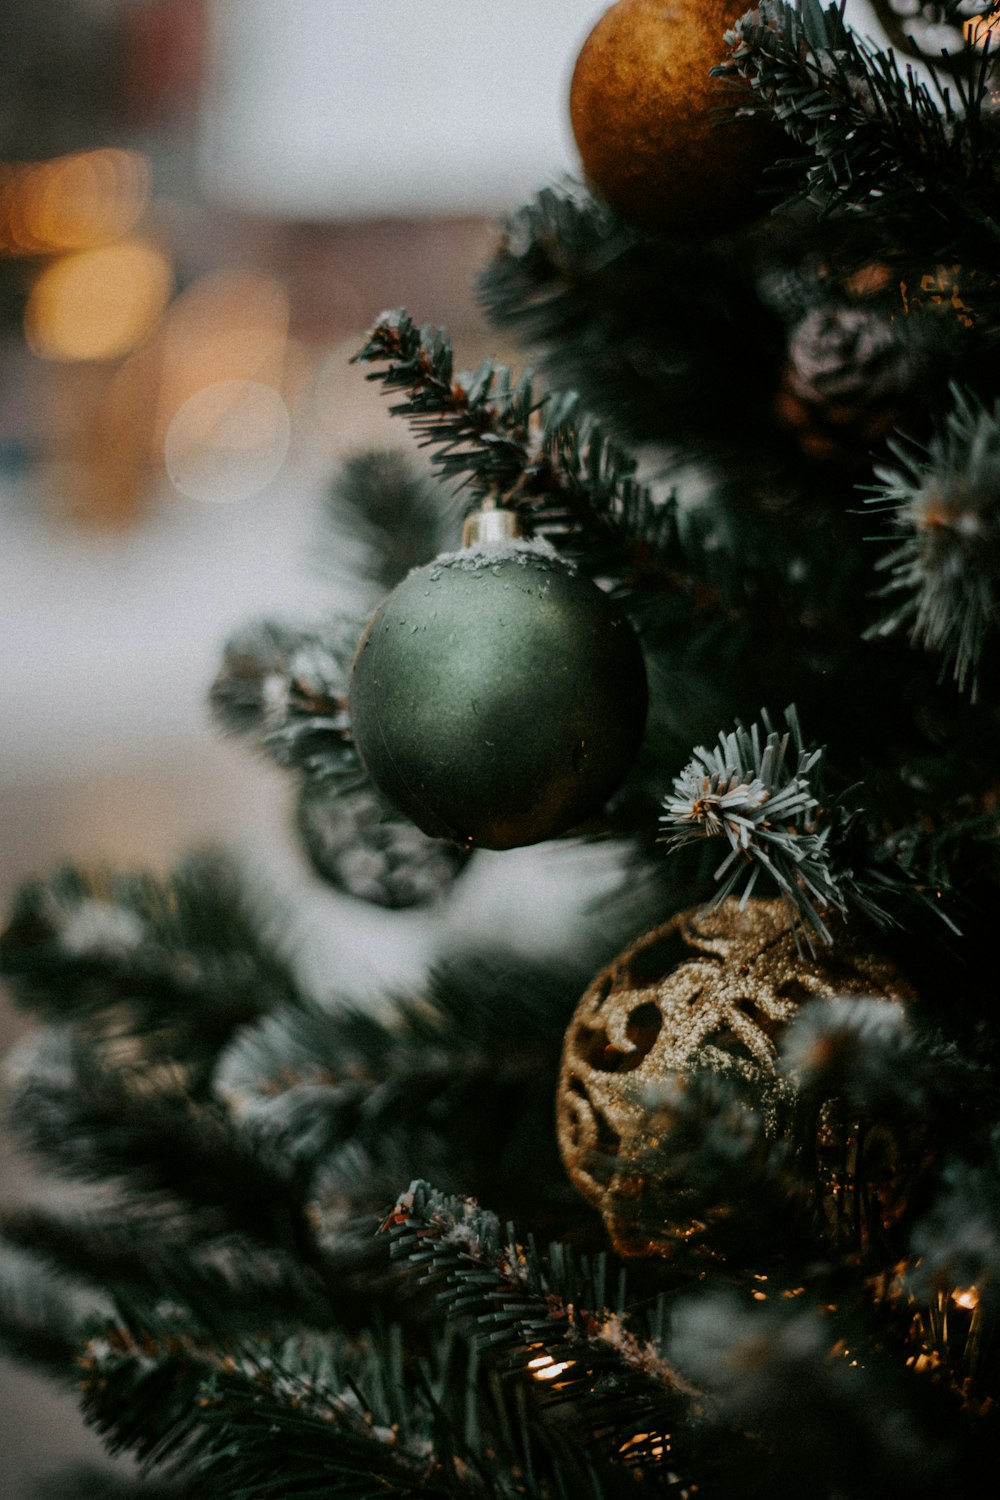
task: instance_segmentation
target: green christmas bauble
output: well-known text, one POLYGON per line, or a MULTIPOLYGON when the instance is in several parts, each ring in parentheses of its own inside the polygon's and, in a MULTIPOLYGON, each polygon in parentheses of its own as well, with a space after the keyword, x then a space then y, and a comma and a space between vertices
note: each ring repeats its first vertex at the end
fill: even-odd
POLYGON ((467 845, 501 849, 534 843, 567 831, 598 810, 622 781, 635 755, 644 729, 647 695, 644 662, 633 629, 600 589, 542 542, 514 542, 454 552, 410 573, 375 613, 359 644, 352 671, 349 702, 355 745, 374 784, 425 832, 467 845))

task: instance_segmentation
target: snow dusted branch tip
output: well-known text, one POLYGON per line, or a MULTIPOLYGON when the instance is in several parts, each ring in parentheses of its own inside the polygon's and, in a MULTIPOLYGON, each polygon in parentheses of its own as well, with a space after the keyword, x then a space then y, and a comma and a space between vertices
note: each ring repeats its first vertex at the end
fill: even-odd
POLYGON ((481 1208, 474 1199, 448 1195, 417 1179, 400 1196, 380 1226, 380 1232, 392 1235, 394 1252, 409 1254, 416 1241, 423 1250, 434 1244, 447 1246, 451 1252, 476 1260, 504 1260, 505 1243, 497 1216, 489 1210, 481 1208))
POLYGON ((719 885, 713 905, 738 892, 743 906, 750 899, 762 874, 776 886, 788 905, 793 927, 805 923, 824 943, 832 940, 823 915, 830 910, 845 911, 845 897, 832 872, 828 842, 830 827, 820 827, 821 811, 814 774, 823 750, 804 748, 794 707, 786 710, 784 733, 773 728, 766 712, 761 713, 761 723, 721 733, 715 748, 697 747, 690 762, 673 781, 673 792, 664 799, 660 840, 672 850, 706 838, 724 838, 729 850, 714 873, 719 885))
POLYGON ((977 698, 979 665, 996 626, 1000 601, 1000 400, 988 410, 971 394, 952 384, 953 405, 925 449, 893 440, 890 445, 896 463, 875 468, 877 483, 866 502, 887 512, 895 544, 875 566, 889 578, 880 595, 894 599, 889 613, 868 632, 873 637, 908 629, 912 643, 940 652, 945 668, 951 668, 960 691, 970 684, 973 701, 977 698))
POLYGON ((418 1179, 401 1195, 380 1228, 392 1237, 393 1254, 405 1256, 423 1284, 434 1288, 448 1315, 458 1319, 481 1351, 507 1376, 519 1376, 540 1408, 549 1409, 563 1438, 569 1425, 601 1459, 630 1466, 664 1451, 667 1435, 693 1391, 662 1356, 662 1310, 625 1311, 626 1287, 621 1283, 617 1308, 606 1304, 607 1267, 604 1256, 576 1256, 569 1245, 551 1244, 546 1255, 531 1239, 521 1245, 512 1229, 471 1199, 448 1196, 418 1179), (624 1442, 607 1412, 622 1410, 628 1401, 636 1414, 636 1429, 624 1442))

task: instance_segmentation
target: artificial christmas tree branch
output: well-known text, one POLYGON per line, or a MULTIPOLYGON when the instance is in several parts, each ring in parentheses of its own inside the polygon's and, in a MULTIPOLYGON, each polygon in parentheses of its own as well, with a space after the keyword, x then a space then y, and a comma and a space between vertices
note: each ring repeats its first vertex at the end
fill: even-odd
POLYGON ((656 504, 647 489, 634 479, 634 462, 604 437, 597 425, 578 412, 575 398, 536 397, 529 375, 515 381, 511 372, 488 361, 472 377, 453 378, 451 343, 439 332, 418 328, 404 310, 382 315, 356 359, 387 367, 368 378, 381 380, 388 391, 403 389, 410 395, 390 409, 407 417, 424 444, 435 447, 434 462, 445 480, 469 485, 476 495, 494 495, 502 504, 524 509, 534 532, 575 556, 587 556, 591 571, 613 576, 678 566, 680 561, 676 521, 672 507, 656 504))
POLYGON ((26 1143, 54 1170, 81 1180, 119 1179, 138 1197, 153 1201, 164 1195, 198 1209, 219 1210, 229 1227, 309 1258, 313 1240, 304 1218, 294 1166, 266 1154, 248 1131, 237 1129, 218 1103, 196 1102, 187 1095, 182 1074, 155 1077, 138 1059, 125 1068, 115 1059, 109 1067, 72 1037, 53 1035, 44 1041, 17 1088, 13 1122, 26 1143))
POLYGON ((358 1211, 379 1212, 406 1162, 412 1172, 421 1161, 456 1189, 462 1183, 520 1210, 546 1180, 554 1188, 559 1169, 552 1153, 530 1145, 550 1110, 549 1082, 580 979, 571 969, 519 961, 498 952, 492 963, 481 953, 436 967, 418 994, 397 997, 385 1020, 352 1006, 314 1007, 274 1015, 236 1040, 220 1067, 219 1086, 240 1116, 250 1121, 272 1150, 321 1172, 315 1187, 322 1231, 327 1196, 333 1206, 351 1200, 358 1211), (524 1178, 526 1150, 531 1156, 532 1187, 524 1178))
POLYGON ((453 544, 458 527, 460 509, 457 498, 415 466, 407 454, 392 450, 362 451, 346 459, 331 484, 323 514, 327 537, 319 543, 319 561, 325 572, 356 587, 361 580, 371 584, 381 594, 396 586, 410 570, 431 560, 438 553, 453 544))
POLYGON ((28 1252, 54 1276, 77 1288, 90 1286, 147 1316, 166 1301, 184 1302, 193 1325, 210 1332, 220 1329, 254 1331, 259 1325, 259 1308, 267 1305, 275 1322, 292 1327, 301 1322, 322 1328, 344 1315, 343 1298, 332 1293, 325 1263, 322 1277, 313 1266, 252 1238, 221 1228, 212 1214, 142 1209, 131 1202, 114 1223, 95 1208, 74 1213, 32 1208, 6 1213, 0 1221, 0 1234, 5 1245, 28 1252))
POLYGON ((602 425, 620 441, 661 444, 668 424, 669 440, 658 455, 670 473, 672 454, 719 468, 719 453, 750 453, 760 428, 760 378, 766 379, 766 362, 757 351, 777 348, 781 335, 776 315, 757 298, 754 287, 758 251, 755 244, 660 239, 640 233, 572 179, 542 192, 510 218, 494 255, 479 277, 480 298, 492 323, 515 334, 529 350, 553 389, 579 391, 584 409, 600 413, 602 425), (711 349, 726 349, 724 361, 707 357, 711 349))
MULTIPOLYGON (((355 455, 331 483, 323 524, 349 534, 327 571, 362 597, 393 589, 365 627, 332 613, 308 627, 260 621, 231 640, 211 695, 217 722, 297 778, 296 826, 315 873, 346 899, 397 907, 460 893, 472 845, 498 850, 549 838, 616 840, 622 887, 554 936, 564 960, 499 953, 458 920, 429 975, 375 1009, 303 988, 285 931, 225 861, 206 855, 167 879, 68 870, 21 893, 0 948, 16 997, 51 1027, 17 1055, 11 1101, 14 1126, 53 1172, 100 1185, 96 1201, 8 1212, 0 1337, 62 1378, 83 1353, 86 1412, 113 1448, 139 1456, 170 1500, 402 1495, 498 1500, 619 1500, 636 1492, 685 1500, 926 1500, 993 1493, 1000 1388, 996 920, 1000 895, 996 614, 998 124, 994 51, 974 24, 946 94, 852 34, 838 10, 768 0, 744 17, 687 0, 620 0, 588 37, 573 76, 572 123, 587 181, 545 190, 510 221, 479 291, 493 322, 532 343, 543 382, 490 361, 459 377, 447 334, 386 313, 358 356, 430 453, 432 478, 396 454, 355 455), (479 507, 476 533, 456 543, 463 497, 479 507), (761 714, 794 702, 808 736, 761 714), (887 537, 871 538, 869 499, 887 519, 887 537)), ((482 882, 509 856, 473 854, 482 882)))
POLYGON ((5 1247, 0 1284, 0 1348, 9 1356, 64 1385, 72 1385, 77 1374, 76 1361, 83 1343, 91 1329, 109 1314, 106 1295, 82 1296, 78 1285, 55 1278, 29 1253, 22 1254, 5 1247))
POLYGON ((753 1430, 767 1446, 771 1461, 765 1486, 750 1493, 879 1495, 896 1499, 937 1496, 960 1468, 969 1480, 986 1454, 946 1455, 934 1442, 941 1416, 935 1400, 926 1401, 918 1383, 883 1362, 878 1346, 854 1343, 848 1319, 846 1337, 837 1338, 836 1322, 827 1309, 802 1304, 798 1298, 748 1305, 724 1292, 683 1301, 678 1308, 670 1350, 682 1368, 708 1385, 707 1422, 753 1430))
POLYGON ((441 449, 436 461, 444 478, 453 479, 471 473, 477 493, 507 493, 514 489, 529 463, 530 419, 537 406, 529 375, 516 380, 508 368, 488 360, 469 378, 461 380, 455 377, 451 341, 443 331, 418 327, 403 308, 382 314, 354 360, 366 363, 386 363, 387 369, 368 378, 381 380, 387 391, 408 391, 406 399, 390 408, 393 413, 407 416, 421 441, 441 449))
POLYGON ((379 1360, 378 1350, 366 1353, 318 1336, 304 1344, 246 1345, 228 1350, 199 1345, 165 1323, 163 1330, 118 1327, 90 1345, 86 1361, 84 1408, 113 1451, 132 1451, 145 1467, 164 1467, 180 1475, 193 1471, 219 1495, 229 1497, 286 1492, 289 1458, 294 1455, 298 1493, 342 1495, 362 1500, 384 1495, 481 1494, 480 1486, 463 1484, 458 1473, 436 1473, 435 1455, 427 1440, 427 1412, 401 1405, 387 1370, 359 1398, 359 1386, 379 1360))
POLYGON ((316 765, 364 778, 352 753, 346 703, 346 687, 350 658, 360 626, 356 619, 336 619, 321 632, 298 631, 269 620, 245 627, 227 643, 223 663, 211 689, 210 702, 215 718, 226 732, 251 739, 267 757, 282 766, 308 771, 316 765))
POLYGON ((170 878, 67 868, 48 879, 23 886, 0 940, 0 967, 18 1002, 46 1019, 83 1022, 105 1020, 141 1039, 142 1051, 190 1070, 188 1088, 213 1065, 219 1049, 236 1030, 277 1003, 295 1003, 300 987, 277 941, 277 916, 251 895, 228 856, 208 853, 188 858, 170 878))
MULTIPOLYGON (((828 944, 834 940, 825 918, 854 910, 879 926, 898 920, 899 903, 916 900, 931 881, 911 855, 906 863, 898 858, 898 845, 876 832, 871 813, 856 802, 858 788, 852 787, 834 797, 823 789, 822 749, 805 747, 794 707, 786 710, 787 731, 780 735, 766 713, 748 729, 739 724, 734 732, 722 732, 715 748, 696 747, 691 761, 673 780, 673 793, 664 798, 660 842, 672 851, 709 839, 725 839, 730 851, 714 871, 716 905, 735 892, 746 902, 759 882, 779 891, 788 908, 791 923, 811 949, 816 938, 828 944), (793 747, 798 757, 794 770, 787 756, 793 747)), ((950 923, 947 909, 937 908, 937 916, 950 923)))
POLYGON ((824 943, 834 941, 822 915, 831 909, 843 913, 847 898, 834 879, 828 846, 829 826, 820 830, 816 815, 819 805, 810 776, 823 752, 804 748, 794 711, 786 712, 789 729, 782 737, 763 715, 765 741, 758 723, 723 736, 714 752, 699 746, 692 761, 676 779, 662 819, 663 841, 675 849, 703 837, 724 836, 731 849, 716 871, 719 902, 739 888, 744 901, 750 897, 759 876, 765 871, 789 905, 793 921, 804 921, 824 943), (793 735, 799 761, 794 771, 785 761, 793 735))
POLYGON ((467 1200, 451 1199, 418 1181, 399 1199, 382 1227, 392 1237, 394 1250, 444 1304, 449 1318, 471 1323, 472 1335, 484 1358, 527 1383, 528 1403, 543 1426, 547 1420, 594 1452, 601 1461, 640 1464, 654 1455, 664 1462, 679 1410, 696 1395, 659 1354, 654 1338, 634 1335, 619 1312, 604 1306, 604 1264, 575 1266, 574 1257, 554 1246, 546 1265, 531 1245, 522 1246, 505 1237, 494 1214, 467 1200), (626 1421, 627 1426, 611 1425, 615 1408, 626 1421))
POLYGON ((799 10, 781 0, 762 0, 759 9, 749 12, 727 35, 733 58, 719 73, 744 79, 791 136, 813 154, 802 175, 802 192, 838 209, 866 206, 882 213, 919 195, 925 212, 937 220, 936 232, 943 245, 950 240, 956 215, 964 217, 974 231, 995 238, 1000 229, 993 207, 1000 168, 1000 134, 989 114, 989 60, 970 49, 967 81, 955 103, 943 89, 940 101, 913 73, 903 76, 892 52, 881 52, 857 41, 836 5, 824 9, 814 0, 806 0, 799 10))

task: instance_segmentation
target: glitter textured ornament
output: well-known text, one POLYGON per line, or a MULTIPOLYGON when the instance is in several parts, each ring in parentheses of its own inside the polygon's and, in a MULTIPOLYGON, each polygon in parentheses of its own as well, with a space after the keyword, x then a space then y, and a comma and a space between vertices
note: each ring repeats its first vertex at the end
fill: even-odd
MULTIPOLYGON (((648 1161, 670 1150, 669 1131, 656 1098, 697 1065, 751 1075, 773 1074, 779 1036, 807 999, 852 995, 909 1000, 910 990, 890 966, 856 946, 846 934, 817 955, 800 954, 782 901, 751 900, 742 911, 734 897, 710 912, 688 910, 642 937, 599 974, 582 998, 566 1035, 557 1096, 558 1139, 564 1162, 575 1187, 601 1213, 616 1249, 623 1255, 665 1254, 692 1231, 690 1223, 658 1220, 656 1184, 648 1178, 648 1161)), ((824 1138, 816 1144, 827 1155, 837 1143, 824 1138)), ((835 1125, 824 1119, 821 1131, 836 1134, 835 1125)))
POLYGON ((570 118, 585 175, 615 209, 639 225, 677 232, 712 232, 731 229, 767 211, 757 194, 763 170, 789 149, 786 136, 768 120, 753 115, 737 116, 735 105, 745 104, 730 82, 711 76, 711 69, 726 60, 725 31, 742 12, 735 0, 620 0, 597 23, 579 54, 570 89, 570 118))
POLYGON ((428 834, 465 845, 501 849, 534 843, 564 833, 597 812, 626 775, 639 746, 645 723, 647 692, 643 657, 631 625, 596 584, 561 559, 547 543, 515 541, 469 546, 412 572, 375 613, 360 642, 352 670, 349 701, 352 731, 359 755, 378 790, 428 834))

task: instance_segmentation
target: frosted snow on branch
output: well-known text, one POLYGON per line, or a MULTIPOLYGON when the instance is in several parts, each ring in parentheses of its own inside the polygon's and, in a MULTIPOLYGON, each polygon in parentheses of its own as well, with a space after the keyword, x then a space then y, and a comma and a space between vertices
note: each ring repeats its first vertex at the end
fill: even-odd
POLYGON ((876 567, 890 577, 882 593, 895 599, 894 608, 869 634, 884 635, 908 627, 912 642, 940 652, 962 689, 970 682, 975 699, 977 671, 1000 601, 1000 402, 991 411, 953 386, 954 406, 924 452, 893 443, 896 466, 875 469, 880 483, 867 502, 889 510, 897 545, 880 560, 876 567))
POLYGON ((832 875, 827 844, 829 829, 819 827, 819 802, 809 778, 821 758, 822 749, 804 749, 794 709, 786 710, 787 730, 782 734, 772 728, 767 713, 762 713, 761 724, 721 734, 715 748, 697 747, 690 762, 673 781, 673 792, 664 801, 661 841, 673 850, 703 838, 722 837, 730 849, 714 873, 719 884, 715 904, 739 889, 743 905, 749 900, 762 873, 772 878, 789 905, 792 918, 805 920, 824 941, 831 941, 821 913, 832 908, 843 912, 846 902, 832 875), (791 765, 789 752, 793 745, 798 758, 791 765))

